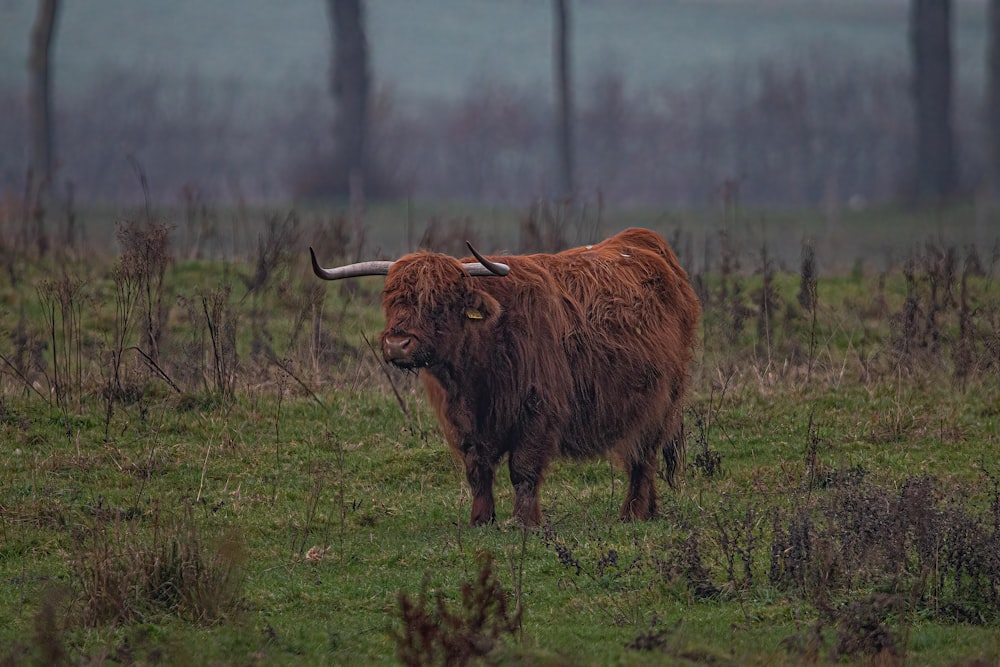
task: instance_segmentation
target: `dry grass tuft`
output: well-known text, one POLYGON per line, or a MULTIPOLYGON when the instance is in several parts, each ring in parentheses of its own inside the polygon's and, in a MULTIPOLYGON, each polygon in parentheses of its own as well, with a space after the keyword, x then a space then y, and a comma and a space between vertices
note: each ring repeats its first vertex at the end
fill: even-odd
POLYGON ((146 535, 140 530, 140 524, 119 519, 105 520, 101 518, 76 539, 75 549, 70 559, 71 582, 77 594, 74 606, 82 625, 93 626, 108 623, 131 623, 146 620, 159 614, 173 614, 202 625, 214 625, 239 612, 242 603, 244 548, 239 535, 230 532, 218 540, 206 540, 197 527, 190 504, 186 504, 181 519, 175 522, 166 521, 156 509, 142 521, 152 521, 152 536, 146 535))

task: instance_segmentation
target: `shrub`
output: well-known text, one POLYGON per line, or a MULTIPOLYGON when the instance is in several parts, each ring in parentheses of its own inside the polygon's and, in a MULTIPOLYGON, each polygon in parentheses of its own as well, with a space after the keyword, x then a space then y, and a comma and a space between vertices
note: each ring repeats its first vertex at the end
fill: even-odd
POLYGON ((464 665, 473 660, 487 655, 499 647, 504 635, 513 635, 520 627, 523 609, 518 605, 513 611, 508 608, 507 596, 494 572, 492 555, 486 554, 480 558, 479 574, 475 581, 463 583, 461 587, 461 602, 459 608, 450 608, 443 593, 439 591, 429 596, 426 576, 416 599, 403 592, 399 592, 397 617, 402 626, 390 632, 396 644, 396 656, 406 665, 415 666, 431 664, 464 665))

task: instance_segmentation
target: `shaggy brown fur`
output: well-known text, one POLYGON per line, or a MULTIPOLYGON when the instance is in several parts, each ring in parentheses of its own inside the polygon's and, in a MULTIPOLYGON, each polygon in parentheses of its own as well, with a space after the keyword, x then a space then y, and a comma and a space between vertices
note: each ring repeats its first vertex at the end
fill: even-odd
POLYGON ((541 523, 538 493, 547 464, 556 456, 580 458, 608 455, 629 472, 629 489, 620 514, 623 519, 649 519, 656 511, 655 472, 662 451, 671 484, 682 450, 682 404, 700 311, 699 302, 673 252, 659 236, 649 230, 630 229, 598 244, 559 253, 489 258, 511 267, 506 277, 470 277, 456 258, 424 252, 404 256, 390 267, 382 297, 387 326, 381 337, 385 359, 401 367, 422 368, 426 389, 454 452, 464 464, 473 495, 472 524, 495 521, 493 482, 495 467, 506 453, 515 494, 514 518, 529 526, 541 523))

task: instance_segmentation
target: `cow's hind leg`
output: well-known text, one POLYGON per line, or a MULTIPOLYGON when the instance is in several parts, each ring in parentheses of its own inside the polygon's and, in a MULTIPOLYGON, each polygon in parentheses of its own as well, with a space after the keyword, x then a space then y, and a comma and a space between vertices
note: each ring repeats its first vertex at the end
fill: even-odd
POLYGON ((622 507, 620 516, 623 521, 640 520, 647 520, 655 517, 657 506, 655 479, 659 456, 663 440, 663 434, 657 430, 643 438, 639 449, 631 460, 627 462, 629 478, 627 495, 622 507))
POLYGON ((621 510, 621 517, 622 521, 641 520, 647 520, 655 517, 657 505, 655 485, 655 466, 645 462, 638 462, 631 466, 629 472, 629 491, 621 510))
POLYGON ((665 478, 671 488, 676 488, 677 473, 683 473, 686 464, 685 439, 682 408, 676 403, 665 423, 665 431, 668 435, 664 442, 662 452, 665 465, 665 478))
POLYGON ((465 454, 465 464, 467 479, 472 491, 473 500, 470 525, 476 526, 493 523, 495 519, 495 506, 493 493, 494 463, 479 456, 475 449, 469 449, 465 454))
POLYGON ((513 515, 514 520, 523 526, 530 527, 540 526, 542 519, 539 498, 539 493, 547 460, 537 452, 531 452, 519 449, 510 453, 509 460, 509 467, 511 480, 515 493, 513 515))

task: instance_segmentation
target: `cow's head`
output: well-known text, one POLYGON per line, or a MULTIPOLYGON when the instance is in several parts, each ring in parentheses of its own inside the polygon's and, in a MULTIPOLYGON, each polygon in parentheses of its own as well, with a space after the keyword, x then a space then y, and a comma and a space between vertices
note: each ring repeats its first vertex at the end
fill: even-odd
POLYGON ((384 359, 400 368, 417 368, 431 366, 441 361, 443 353, 462 349, 472 333, 471 327, 482 328, 492 323, 500 314, 500 306, 491 295, 477 287, 477 276, 505 276, 510 267, 486 259, 469 245, 478 262, 463 263, 445 255, 423 252, 407 255, 394 262, 363 262, 333 269, 322 269, 310 248, 314 272, 321 278, 331 280, 368 275, 387 275, 383 294, 383 307, 387 326, 380 336, 384 359))

